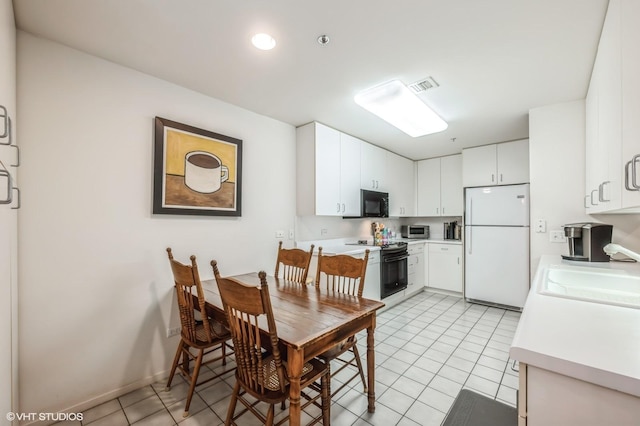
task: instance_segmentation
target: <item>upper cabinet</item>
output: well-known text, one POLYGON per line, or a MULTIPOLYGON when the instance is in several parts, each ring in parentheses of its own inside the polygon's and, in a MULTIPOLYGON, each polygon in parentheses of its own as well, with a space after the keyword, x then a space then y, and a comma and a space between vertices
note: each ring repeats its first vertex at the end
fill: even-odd
POLYGON ((318 123, 313 122, 297 128, 297 215, 356 216, 360 215, 360 140, 318 123))
POLYGON ((417 166, 417 216, 462 216, 463 212, 462 162, 461 154, 418 161, 417 166))
POLYGON ((394 217, 409 217, 416 216, 415 174, 415 162, 399 155, 386 151, 386 161, 388 172, 389 212, 389 216, 394 217))
POLYGON ((464 187, 517 184, 529 182, 529 158, 528 139, 482 146, 462 150, 462 182, 464 187))
POLYGON ((640 3, 635 0, 610 0, 600 40, 586 100, 586 140, 585 209, 588 214, 599 213, 623 213, 640 211, 640 124, 637 118, 640 114, 640 84, 637 78, 640 72, 640 57, 637 53, 637 47, 640 43, 640 28, 635 21, 640 14, 640 3))
POLYGON ((385 173, 388 167, 387 162, 387 151, 374 145, 364 142, 361 143, 360 161, 361 166, 360 173, 360 185, 362 189, 375 191, 388 192, 389 183, 385 179, 385 173))

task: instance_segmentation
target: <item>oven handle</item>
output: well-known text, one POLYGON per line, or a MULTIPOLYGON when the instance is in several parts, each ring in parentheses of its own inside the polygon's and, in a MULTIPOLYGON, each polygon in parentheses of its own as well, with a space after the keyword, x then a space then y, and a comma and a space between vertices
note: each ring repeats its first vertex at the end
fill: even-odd
POLYGON ((408 254, 397 256, 386 258, 383 257, 383 262, 388 263, 395 262, 403 260, 408 259, 409 255, 408 254))

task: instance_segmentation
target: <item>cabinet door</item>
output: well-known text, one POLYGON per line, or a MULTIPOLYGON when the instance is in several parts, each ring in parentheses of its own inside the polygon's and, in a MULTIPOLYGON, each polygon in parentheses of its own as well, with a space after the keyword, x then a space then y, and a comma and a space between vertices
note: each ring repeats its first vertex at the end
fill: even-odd
POLYGON ((462 154, 449 156, 442 157, 440 166, 441 168, 441 212, 442 216, 463 216, 463 198, 462 175, 462 154))
POLYGON ((360 151, 361 141, 349 135, 340 134, 340 188, 341 210, 341 215, 346 216, 360 216, 360 151))
POLYGON ((370 190, 386 192, 390 189, 387 181, 386 183, 386 174, 387 166, 386 161, 387 157, 386 155, 387 151, 374 145, 365 142, 361 142, 361 188, 370 190))
POLYGON ((463 164, 463 187, 469 187, 495 185, 497 184, 496 174, 497 168, 496 145, 492 144, 463 150, 462 154, 463 164))
POLYGON ((497 144, 496 148, 497 158, 497 183, 500 185, 525 183, 529 182, 529 148, 528 139, 517 141, 497 144))
POLYGON ((622 208, 640 208, 640 190, 633 185, 640 187, 640 157, 635 157, 640 155, 640 93, 640 58, 638 54, 638 47, 640 43, 640 27, 637 23, 637 18, 640 14, 640 1, 624 1, 621 6, 622 32, 621 30, 622 58, 622 150, 621 161, 617 168, 618 174, 621 178, 622 198, 622 208), (629 161, 634 161, 630 166, 635 167, 636 175, 636 183, 630 182, 632 175, 627 176, 627 165, 629 161))
POLYGON ((591 79, 585 103, 585 116, 586 120, 585 137, 585 185, 584 206, 587 214, 593 213, 598 207, 597 197, 593 198, 594 192, 597 187, 596 181, 598 164, 599 160, 596 154, 596 147, 598 140, 598 73, 599 69, 597 59, 593 67, 591 79))
POLYGON ((341 145, 340 132, 326 126, 316 123, 315 132, 315 163, 316 173, 315 180, 316 210, 315 215, 325 215, 342 216, 342 208, 340 196, 341 182, 341 145))
POLYGON ((440 189, 440 158, 420 160, 417 165, 417 216, 440 216, 440 198, 441 194, 440 189))
POLYGON ((388 190, 389 194, 390 216, 397 217, 415 216, 415 162, 393 153, 387 151, 387 180, 389 183, 388 190))
POLYGON ((429 243, 429 265, 428 269, 429 277, 429 287, 458 292, 462 293, 462 251, 461 246, 450 244, 437 244, 429 243))
POLYGON ((595 176, 599 211, 617 209, 621 207, 621 193, 623 183, 620 179, 619 166, 621 162, 622 148, 622 98, 621 75, 621 42, 620 1, 612 0, 609 5, 597 52, 598 70, 598 138, 595 147, 595 155, 598 162, 595 176))
POLYGON ((363 297, 369 299, 380 300, 380 278, 380 251, 372 251, 369 255, 365 277, 365 284, 363 290, 363 297))

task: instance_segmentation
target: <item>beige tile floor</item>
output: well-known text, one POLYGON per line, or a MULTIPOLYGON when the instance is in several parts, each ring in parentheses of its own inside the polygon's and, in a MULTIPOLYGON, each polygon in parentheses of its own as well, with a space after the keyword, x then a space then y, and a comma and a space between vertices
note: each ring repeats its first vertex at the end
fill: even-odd
MULTIPOLYGON (((425 291, 379 314, 377 319, 376 340, 376 411, 372 414, 367 412, 367 399, 360 382, 354 381, 333 398, 331 409, 332 424, 340 426, 395 425, 440 425, 461 389, 468 388, 515 407, 518 380, 516 368, 507 354, 520 316, 517 312, 467 303, 461 298, 425 291)), ((177 377, 170 391, 166 391, 164 382, 145 387, 85 411, 82 425, 100 426, 143 425, 217 426, 223 424, 234 380, 232 373, 197 388, 191 405, 189 418, 182 418, 187 387, 183 379, 177 377)), ((252 415, 248 414, 241 418, 243 426, 258 424, 252 415)), ((365 353, 364 338, 360 338, 361 355, 365 353)), ((213 374, 208 368, 200 374, 213 374)))

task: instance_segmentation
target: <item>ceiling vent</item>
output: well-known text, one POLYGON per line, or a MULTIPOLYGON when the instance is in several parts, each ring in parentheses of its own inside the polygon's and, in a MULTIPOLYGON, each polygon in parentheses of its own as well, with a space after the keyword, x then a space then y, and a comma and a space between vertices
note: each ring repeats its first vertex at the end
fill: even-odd
POLYGON ((427 78, 413 83, 408 85, 408 86, 413 92, 417 94, 425 91, 439 87, 439 84, 431 77, 427 77, 427 78))

